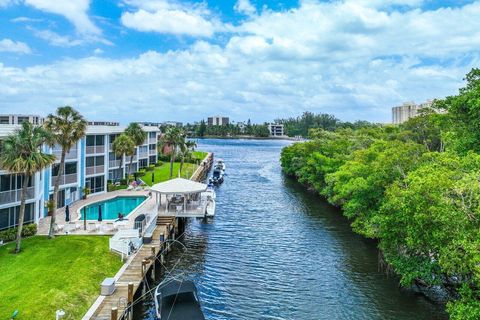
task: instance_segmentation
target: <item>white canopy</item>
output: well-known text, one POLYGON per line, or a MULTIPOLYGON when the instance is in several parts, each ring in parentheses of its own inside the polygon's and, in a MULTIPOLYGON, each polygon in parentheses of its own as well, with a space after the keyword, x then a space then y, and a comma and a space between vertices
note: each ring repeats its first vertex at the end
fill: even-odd
POLYGON ((191 180, 180 178, 176 178, 171 180, 153 185, 150 189, 153 192, 164 194, 190 194, 203 192, 207 189, 207 185, 203 183, 196 182, 191 180))

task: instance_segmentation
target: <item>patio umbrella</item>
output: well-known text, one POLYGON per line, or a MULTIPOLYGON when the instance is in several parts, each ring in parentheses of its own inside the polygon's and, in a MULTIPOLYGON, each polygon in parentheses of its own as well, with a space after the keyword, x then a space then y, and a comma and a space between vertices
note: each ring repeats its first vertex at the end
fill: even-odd
POLYGON ((99 205, 98 216, 98 221, 102 221, 103 220, 102 217, 102 207, 103 206, 99 205))
POLYGON ((67 205, 65 209, 65 221, 68 222, 70 221, 70 217, 69 206, 67 205))

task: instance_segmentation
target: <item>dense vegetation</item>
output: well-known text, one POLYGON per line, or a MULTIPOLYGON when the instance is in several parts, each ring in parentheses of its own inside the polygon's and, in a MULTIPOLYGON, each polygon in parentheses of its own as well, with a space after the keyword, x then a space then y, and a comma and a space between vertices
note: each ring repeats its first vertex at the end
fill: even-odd
POLYGON ((339 127, 334 130, 310 129, 310 141, 291 145, 283 150, 281 160, 284 171, 315 190, 333 204, 342 208, 345 216, 349 218, 353 229, 366 237, 377 239, 382 254, 381 261, 399 275, 402 285, 420 287, 427 293, 432 288, 439 288, 449 300, 447 307, 452 319, 480 319, 480 154, 480 69, 474 69, 466 76, 467 84, 457 95, 435 102, 433 110, 426 110, 419 116, 400 126, 381 125, 352 128, 339 127))
POLYGON ((329 114, 316 114, 309 112, 304 112, 301 116, 293 118, 281 119, 276 119, 275 122, 284 125, 285 134, 291 137, 298 136, 307 137, 311 129, 322 129, 328 131, 333 131, 340 128, 349 128, 354 129, 375 126, 370 123, 365 121, 349 122, 342 122, 334 116, 329 114))
POLYGON ((185 125, 184 129, 188 132, 190 136, 203 137, 207 136, 226 137, 240 136, 241 135, 256 137, 268 137, 270 133, 268 128, 266 124, 252 124, 250 120, 247 121, 247 123, 231 123, 228 125, 222 125, 208 126, 203 119, 199 124, 195 124, 193 125, 189 124, 185 125))

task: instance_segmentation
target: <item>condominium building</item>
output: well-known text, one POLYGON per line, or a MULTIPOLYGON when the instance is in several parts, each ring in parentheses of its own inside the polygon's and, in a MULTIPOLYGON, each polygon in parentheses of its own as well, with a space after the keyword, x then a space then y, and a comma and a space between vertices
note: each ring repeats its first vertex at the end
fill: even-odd
MULTIPOLYGON (((147 134, 144 144, 137 147, 133 158, 116 156, 112 149, 113 142, 126 128, 115 124, 107 125, 88 125, 86 135, 75 145, 66 156, 63 176, 60 181, 60 189, 58 197, 58 207, 62 207, 78 200, 83 196, 83 189, 88 188, 92 194, 107 192, 107 181, 117 181, 124 178, 127 172, 135 172, 144 167, 157 162, 157 143, 160 131, 157 127, 143 127, 147 134), (132 163, 130 168, 130 159, 132 163)), ((27 195, 27 204, 25 218, 25 223, 36 222, 46 215, 45 202, 52 198, 54 185, 59 169, 59 159, 53 166, 36 174, 29 184, 27 195)), ((0 230, 16 226, 18 219, 22 182, 21 175, 13 174, 0 170, 0 230)), ((20 127, 19 125, 6 125, 0 124, 0 140, 20 127)), ((60 159, 61 148, 57 147, 51 148, 44 146, 44 152, 55 154, 60 159)))
POLYGON ((19 125, 23 123, 24 122, 29 122, 34 124, 39 125, 43 124, 44 120, 44 118, 38 115, 32 115, 10 114, 3 114, 1 115, 0 116, 0 125, 19 125))
POLYGON ((271 123, 272 124, 268 124, 268 128, 270 132, 270 136, 284 136, 284 126, 283 124, 279 124, 271 123))
POLYGON ((404 105, 393 107, 392 110, 392 124, 400 124, 405 122, 411 118, 416 117, 421 109, 431 107, 433 102, 431 99, 425 102, 417 105, 413 102, 406 102, 402 104, 404 105))
POLYGON ((214 116, 212 117, 208 117, 207 122, 208 126, 225 126, 229 125, 229 117, 218 116, 214 116))

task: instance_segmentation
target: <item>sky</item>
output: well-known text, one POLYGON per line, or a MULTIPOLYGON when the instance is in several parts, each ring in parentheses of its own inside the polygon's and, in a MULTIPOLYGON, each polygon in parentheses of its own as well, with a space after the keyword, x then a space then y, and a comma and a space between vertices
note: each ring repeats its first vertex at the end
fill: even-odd
POLYGON ((455 94, 464 83, 463 78, 472 67, 480 67, 480 1, 454 0, 300 0, 207 0, 202 1, 156 0, 0 0, 0 113, 22 113, 46 115, 60 106, 70 105, 77 109, 89 120, 119 121, 125 124, 132 121, 172 121, 194 122, 216 114, 228 116, 235 121, 251 120, 256 123, 300 115, 304 111, 333 114, 344 121, 366 120, 377 122, 390 122, 392 107, 407 101, 422 102, 455 94))

